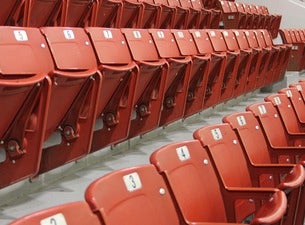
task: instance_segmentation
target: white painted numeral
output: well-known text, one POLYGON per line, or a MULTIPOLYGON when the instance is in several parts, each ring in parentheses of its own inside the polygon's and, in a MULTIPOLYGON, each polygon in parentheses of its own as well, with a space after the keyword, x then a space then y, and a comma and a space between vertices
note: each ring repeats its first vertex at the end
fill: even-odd
POLYGON ((241 126, 245 126, 247 124, 244 116, 238 116, 237 119, 238 124, 241 126))
POLYGON ((212 37, 216 36, 216 33, 214 31, 210 31, 211 36, 214 36, 212 37))
POLYGON ((266 109, 264 105, 260 105, 258 108, 261 115, 266 114, 267 113, 266 109))
POLYGON ((281 103, 281 101, 279 97, 274 97, 274 100, 276 105, 280 105, 281 103))
POLYGON ((198 31, 196 31, 195 34, 196 37, 199 38, 201 37, 201 33, 198 31))
POLYGON ((71 40, 75 39, 75 36, 73 30, 64 30, 63 32, 66 39, 71 40))
POLYGON ((186 161, 184 160, 190 159, 190 154, 188 149, 187 146, 181 146, 183 147, 176 148, 176 150, 178 157, 181 161, 186 161))
POLYGON ((112 39, 113 37, 112 32, 109 30, 104 30, 103 33, 105 38, 108 39, 112 39))
POLYGON ((298 91, 302 91, 302 86, 301 85, 297 85, 296 87, 298 91))
POLYGON ((61 213, 54 215, 50 217, 44 219, 40 221, 40 225, 67 225, 67 223, 63 214, 61 213))
POLYGON ((165 37, 164 32, 162 31, 157 31, 157 34, 160 39, 164 39, 165 37))
POLYGON ((223 137, 221 132, 219 128, 215 128, 217 129, 212 129, 211 132, 214 139, 215 140, 221 140, 223 137))
POLYGON ((287 90, 286 93, 287 97, 290 97, 288 98, 292 97, 292 93, 291 90, 287 90))
POLYGON ((183 32, 180 31, 177 33, 179 38, 184 38, 184 36, 183 32))
POLYGON ((134 37, 138 39, 142 38, 140 31, 133 31, 134 37))
POLYGON ((140 178, 138 174, 138 173, 135 172, 124 176, 123 175, 123 179, 127 189, 129 192, 133 192, 134 191, 142 188, 142 186, 140 178))
POLYGON ((28 37, 26 31, 24 30, 14 30, 14 34, 17 41, 28 41, 28 37))

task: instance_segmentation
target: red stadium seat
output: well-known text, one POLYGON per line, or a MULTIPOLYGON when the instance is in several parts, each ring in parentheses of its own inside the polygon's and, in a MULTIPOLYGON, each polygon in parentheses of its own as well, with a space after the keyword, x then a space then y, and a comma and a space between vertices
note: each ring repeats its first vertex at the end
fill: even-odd
POLYGON ((188 30, 172 30, 176 41, 179 48, 180 54, 182 56, 192 56, 192 67, 191 71, 186 104, 184 115, 185 118, 191 115, 199 112, 202 110, 206 89, 208 78, 209 67, 211 58, 210 55, 201 55, 199 54, 191 34, 190 34, 188 30))
POLYGON ((121 19, 123 6, 123 2, 120 0, 100 0, 97 5, 95 10, 95 15, 96 15, 93 26, 101 27, 114 28, 119 28, 121 23, 121 19))
POLYGON ((247 22, 246 18, 247 14, 244 12, 239 12, 235 4, 229 1, 226 1, 222 0, 218 2, 222 11, 222 19, 224 24, 224 28, 227 29, 242 29, 246 28, 246 22, 247 22))
POLYGON ((41 162, 40 173, 45 172, 64 164, 80 158, 89 153, 96 114, 97 103, 100 92, 101 76, 97 69, 96 59, 89 38, 83 29, 79 28, 51 27, 40 28, 49 45, 55 66, 55 69, 49 74, 52 80, 52 84, 50 104, 46 129, 45 140, 41 162))
MULTIPOLYGON (((259 123, 252 112, 242 112, 240 113, 235 113, 227 116, 223 118, 223 121, 229 123, 236 132, 238 136, 242 143, 243 149, 247 154, 252 165, 259 164, 264 164, 266 165, 272 163, 271 165, 277 164, 280 168, 276 169, 280 172, 283 168, 283 174, 281 174, 282 177, 285 176, 285 170, 294 165, 300 169, 304 170, 302 164, 279 164, 278 159, 283 153, 288 155, 293 156, 297 150, 293 152, 289 150, 281 149, 279 151, 275 151, 269 147, 267 140, 265 139, 263 131, 260 126, 259 123)), ((301 197, 300 198, 299 194, 293 196, 296 198, 291 204, 296 204, 298 210, 294 213, 291 212, 291 215, 286 215, 286 224, 294 224, 293 222, 294 218, 303 217, 304 219, 304 212, 300 211, 300 206, 305 205, 305 199, 301 197)), ((263 180, 272 180, 280 178, 275 176, 271 174, 264 174, 264 177, 259 177, 263 180)), ((305 190, 303 184, 301 188, 303 193, 305 190)))
POLYGON ((279 56, 277 64, 275 73, 277 74, 277 77, 274 77, 274 81, 278 81, 283 79, 288 66, 289 60, 291 53, 291 46, 286 44, 279 44, 275 45, 269 32, 269 31, 264 29, 257 32, 261 32, 263 36, 266 43, 267 47, 275 49, 278 51, 279 51, 279 56))
POLYGON ((86 28, 94 47, 98 64, 98 68, 101 72, 103 81, 101 85, 99 102, 97 108, 97 114, 93 136, 92 145, 92 151, 98 150, 106 146, 112 145, 127 139, 130 127, 130 122, 134 105, 134 99, 136 86, 138 78, 138 68, 136 64, 132 59, 125 38, 119 29, 111 28, 86 28))
POLYGON ((256 89, 263 87, 265 83, 265 77, 264 79, 269 63, 269 59, 268 61, 269 54, 267 50, 263 50, 260 46, 256 37, 255 32, 254 30, 247 30, 243 32, 245 32, 247 40, 249 45, 253 50, 253 51, 258 52, 255 54, 258 54, 258 60, 259 68, 255 84, 256 89))
MULTIPOLYGON (((305 176, 305 171, 301 165, 284 165, 280 166, 267 164, 257 164, 249 159, 244 152, 238 138, 232 129, 229 124, 218 124, 201 128, 194 132, 194 137, 200 141, 204 148, 208 151, 215 166, 223 183, 226 188, 241 187, 247 188, 250 187, 260 187, 258 188, 275 187, 281 189, 287 194, 288 202, 288 207, 283 224, 291 224, 294 218, 299 195, 299 187, 303 184, 305 176), (272 174, 274 180, 267 179, 265 175, 272 174), (284 179, 280 178, 283 174, 287 175, 284 179)), ((253 202, 252 204, 245 200, 241 200, 238 205, 243 208, 237 217, 238 218, 244 218, 239 216, 247 216, 247 210, 253 209, 253 202)))
POLYGON ((192 0, 191 3, 193 8, 199 11, 200 17, 198 27, 199 29, 203 29, 210 28, 211 21, 212 17, 212 11, 208 9, 204 8, 204 7, 201 0, 192 0))
POLYGON ((250 66, 246 80, 245 87, 244 91, 247 92, 253 91, 255 88, 260 66, 259 63, 259 53, 256 49, 252 49, 249 45, 244 31, 242 30, 233 30, 236 40, 240 49, 241 50, 250 54, 250 66))
POLYGON ((233 92, 236 80, 240 59, 240 52, 233 51, 229 50, 223 37, 222 32, 221 30, 208 30, 208 35, 212 44, 215 53, 216 52, 224 55, 226 59, 226 65, 224 75, 222 82, 221 90, 220 99, 218 103, 226 101, 231 98, 233 97, 233 92))
POLYGON ((304 68, 305 62, 304 64, 305 56, 305 45, 303 41, 301 42, 297 42, 295 35, 292 35, 295 33, 291 30, 285 29, 280 29, 279 32, 283 43, 292 45, 291 54, 288 65, 287 70, 290 71, 300 71, 304 69, 304 68))
POLYGON ((147 29, 121 29, 125 36, 134 61, 136 62, 139 68, 138 84, 135 88, 134 93, 135 97, 132 109, 133 109, 133 115, 131 119, 131 123, 129 137, 133 137, 140 134, 143 134, 156 128, 159 126, 160 117, 163 104, 165 89, 165 85, 168 75, 168 65, 166 60, 159 58, 157 50, 147 29))
POLYGON ((27 0, 26 2, 25 17, 24 25, 30 27, 54 26, 58 26, 60 23, 59 18, 62 7, 63 2, 59 0, 27 0))
POLYGON ((21 26, 23 25, 23 21, 22 12, 24 9, 24 4, 25 0, 12 0, 10 1, 6 1, 5 3, 1 4, 0 13, 0 25, 2 26, 4 25, 19 26, 17 25, 21 26))
POLYGON ((246 109, 254 114, 258 120, 264 132, 266 138, 271 149, 278 150, 283 148, 286 149, 291 150, 292 154, 294 150, 298 150, 294 155, 294 157, 290 157, 290 156, 286 154, 282 154, 282 157, 279 158, 279 162, 283 163, 288 162, 294 163, 298 163, 301 159, 304 154, 302 152, 305 148, 301 144, 304 138, 297 135, 296 136, 292 136, 288 134, 282 121, 276 109, 271 102, 263 102, 259 103, 256 103, 249 106, 246 109))
POLYGON ((265 41, 264 37, 261 31, 262 30, 255 30, 254 33, 258 42, 260 48, 265 52, 266 56, 266 64, 267 64, 264 76, 261 78, 263 79, 262 84, 264 86, 271 84, 279 77, 279 75, 275 73, 278 72, 277 67, 279 66, 278 62, 279 63, 281 58, 279 54, 280 54, 280 52, 278 48, 273 48, 272 46, 268 46, 265 41))
POLYGON ((90 184, 85 193, 86 199, 94 213, 98 214, 103 220, 103 224, 108 225, 112 225, 123 224, 127 222, 136 225, 144 224, 147 225, 170 225, 179 225, 180 222, 172 200, 170 192, 167 188, 166 184, 153 165, 145 165, 115 171, 96 180, 90 184))
POLYGON ((235 33, 231 30, 224 30, 226 31, 222 31, 223 37, 226 43, 227 49, 232 52, 238 53, 239 55, 239 59, 237 73, 235 83, 233 86, 233 97, 236 97, 245 93, 247 81, 248 80, 251 66, 252 55, 252 51, 250 51, 247 49, 240 49, 239 45, 238 44, 236 36, 236 31, 235 33))
POLYGON ((63 3, 60 21, 60 26, 81 27, 85 27, 90 26, 95 23, 94 22, 95 17, 97 0, 62 0, 63 3))
POLYGON ((149 31, 155 44, 158 51, 160 57, 167 59, 169 66, 169 70, 167 79, 165 85, 165 91, 163 104, 163 108, 161 114, 160 122, 159 126, 167 125, 172 122, 183 118, 184 113, 188 94, 188 90, 189 86, 191 69, 192 64, 192 60, 191 56, 181 57, 178 46, 175 41, 173 35, 170 30, 166 30, 150 29, 149 31))
POLYGON ((154 3, 160 6, 161 8, 160 16, 159 21, 157 28, 165 29, 169 29, 174 27, 176 12, 176 7, 172 6, 169 5, 167 1, 168 0, 154 0, 154 3))
POLYGON ((80 224, 101 225, 102 223, 97 216, 92 212, 89 206, 86 202, 73 202, 69 203, 42 210, 23 217, 12 222, 10 225, 21 225, 38 224, 42 224, 59 225, 64 224, 75 225, 80 224))
POLYGON ((205 55, 211 58, 211 60, 208 75, 208 81, 205 96, 203 107, 202 109, 208 108, 208 107, 216 105, 219 101, 221 92, 221 87, 225 69, 226 60, 226 56, 223 54, 214 52, 213 47, 208 36, 207 31, 203 30, 189 30, 195 42, 196 46, 198 50, 201 55, 205 55))
POLYGON ((2 188, 16 182, 29 177, 33 177, 38 172, 41 155, 41 150, 45 132, 45 126, 49 104, 51 80, 47 76, 53 69, 52 59, 46 42, 38 29, 34 28, 10 27, 0 27, 0 38, 1 42, 0 49, 0 91, 0 100, 2 107, 0 113, 0 117, 3 118, 0 123, 0 135, 1 139, 0 146, 0 169, 1 173, 0 188, 2 188))
POLYGON ((305 113, 304 115, 305 105, 304 100, 305 94, 303 90, 304 90, 305 86, 305 82, 301 81, 300 81, 297 83, 292 84, 286 89, 282 89, 278 92, 282 93, 283 91, 287 91, 289 90, 291 94, 287 95, 289 97, 297 116, 301 124, 305 124, 305 113))
POLYGON ((179 209, 185 222, 194 221, 203 222, 204 224, 217 223, 221 224, 226 222, 237 223, 246 218, 235 216, 242 214, 246 216, 249 213, 257 212, 250 224, 254 224, 259 223, 264 224, 268 224, 272 221, 260 221, 259 217, 261 217, 260 213, 263 208, 268 209, 264 213, 266 216, 272 214, 274 209, 275 205, 271 208, 264 204, 261 209, 237 207, 236 202, 244 198, 253 198, 254 201, 263 199, 273 192, 279 194, 278 190, 274 189, 242 188, 236 187, 231 189, 223 186, 218 180, 218 176, 213 167, 213 161, 205 149, 203 149, 199 141, 195 140, 187 141, 170 144, 160 148, 151 155, 150 160, 158 169, 160 173, 164 176, 176 200, 179 209))

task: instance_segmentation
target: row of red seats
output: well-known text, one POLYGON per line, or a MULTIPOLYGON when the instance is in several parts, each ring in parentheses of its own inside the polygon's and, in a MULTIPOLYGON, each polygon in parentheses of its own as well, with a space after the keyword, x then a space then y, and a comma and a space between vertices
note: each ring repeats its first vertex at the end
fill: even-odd
POLYGON ((82 157, 89 153, 120 142, 132 137, 146 133, 158 127, 189 116, 202 110, 280 80, 284 76, 291 48, 285 45, 273 46, 271 37, 266 30, 201 30, 129 29, 85 28, 46 27, 42 28, 0 27, 1 87, 1 99, 3 109, 0 113, 1 118, 7 118, 0 123, 1 144, 0 153, 0 169, 3 173, 0 182, 0 188, 25 178, 40 174, 82 157))
POLYGON ((167 145, 155 151, 150 158, 151 165, 137 166, 112 172, 98 179, 89 185, 85 193, 86 202, 75 202, 40 211, 16 220, 10 225, 21 225, 30 223, 49 222, 64 224, 73 224, 84 223, 109 225, 122 223, 126 221, 135 224, 238 224, 243 222, 255 224, 303 225, 305 211, 304 184, 305 177, 304 160, 305 145, 304 140, 305 133, 298 130, 299 124, 304 121, 305 97, 305 81, 301 81, 265 98, 265 102, 256 103, 247 107, 245 112, 237 112, 224 117, 223 123, 202 127, 194 132, 195 139, 167 145))
POLYGON ((305 30, 303 29, 280 29, 280 35, 283 42, 284 43, 293 45, 292 46, 292 50, 291 57, 288 64, 287 70, 292 71, 301 71, 305 69, 305 30))
POLYGON ((266 29, 270 31, 272 37, 275 38, 277 37, 281 21, 282 15, 270 14, 267 7, 259 5, 247 4, 236 2, 232 2, 223 0, 219 0, 219 7, 222 12, 222 20, 224 24, 224 29, 266 29))
POLYGON ((206 28, 218 28, 220 19, 220 11, 215 9, 210 9, 205 7, 210 7, 212 0, 203 1, 199 0, 188 1, 182 0, 100 0, 13 0, 0 9, 0 25, 20 26, 31 27, 54 26, 70 26, 83 27, 90 26, 124 28, 160 28, 165 29, 169 28, 182 29, 186 29, 195 28, 199 29, 206 28))

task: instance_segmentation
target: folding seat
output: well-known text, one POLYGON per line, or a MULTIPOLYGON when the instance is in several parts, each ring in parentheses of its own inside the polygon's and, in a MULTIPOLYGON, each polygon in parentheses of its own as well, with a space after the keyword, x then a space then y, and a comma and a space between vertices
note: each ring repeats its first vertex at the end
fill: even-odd
POLYGON ((94 24, 94 22, 95 16, 97 0, 65 0, 61 1, 63 2, 62 10, 60 18, 60 26, 82 27, 92 26, 90 25, 94 24))
POLYGON ((257 29, 259 28, 259 24, 261 19, 260 15, 258 14, 255 7, 253 6, 255 5, 245 4, 244 3, 244 8, 246 12, 250 15, 252 15, 252 20, 251 27, 248 28, 251 29, 257 29))
POLYGON ((202 109, 205 96, 208 77, 209 68, 211 59, 210 55, 201 55, 199 54, 191 34, 190 34, 188 30, 172 30, 175 40, 179 48, 180 56, 192 56, 192 69, 191 69, 189 85, 187 93, 187 99, 184 113, 184 117, 187 117, 193 114, 200 112, 202 109))
MULTIPOLYGON (((265 101, 267 101, 272 102, 274 106, 277 110, 280 118, 283 122, 285 128, 289 135, 294 135, 299 134, 300 136, 305 135, 305 125, 300 123, 297 116, 287 95, 291 96, 293 92, 289 91, 284 91, 284 93, 277 94, 273 94, 266 97, 265 96, 265 101)), ((305 145, 305 143, 301 141, 300 145, 305 145)))
POLYGON ((222 12, 222 19, 224 24, 224 28, 227 29, 234 29, 247 28, 245 27, 246 19, 246 13, 242 12, 239 12, 236 7, 235 4, 229 1, 219 1, 219 4, 221 8, 222 12))
POLYGON ((179 0, 167 0, 168 4, 168 6, 175 8, 175 14, 172 26, 171 28, 178 29, 185 29, 187 28, 188 18, 190 14, 190 13, 189 9, 182 7, 179 0))
MULTIPOLYGON (((302 164, 285 164, 280 164, 279 159, 285 154, 291 157, 298 155, 303 151, 305 154, 305 151, 296 149, 294 150, 282 148, 275 151, 269 147, 267 140, 265 138, 264 133, 257 120, 252 112, 241 112, 231 114, 223 118, 223 122, 229 123, 236 132, 242 144, 244 150, 248 156, 251 163, 254 164, 268 164, 273 163, 270 165, 278 164, 279 167, 289 167, 295 165, 298 167, 302 167, 302 164)), ((305 204, 305 199, 298 195, 298 199, 294 199, 296 204, 298 200, 299 201, 297 205, 299 207, 305 204)), ((260 179, 270 180, 274 180, 273 175, 269 174, 264 174, 266 175, 260 179)), ((298 210, 295 215, 297 219, 300 216, 304 218, 304 212, 300 211, 298 207, 298 210)), ((286 221, 289 224, 295 224, 290 220, 294 217, 286 217, 286 221)), ((304 192, 304 184, 301 191, 304 192)), ((281 168, 276 169, 281 171, 281 168)))
POLYGON ((247 14, 244 10, 241 4, 239 7, 239 3, 231 2, 229 0, 229 4, 231 11, 238 14, 238 27, 236 28, 241 29, 246 29, 247 23, 247 14))
MULTIPOLYGON (((255 116, 259 122, 264 132, 266 138, 270 147, 271 148, 277 151, 282 148, 291 150, 292 151, 294 150, 305 149, 301 144, 303 141, 304 137, 297 135, 289 135, 285 128, 285 127, 276 108, 274 107, 272 102, 260 102, 262 103, 257 103, 249 105, 246 109, 247 111, 251 111, 255 116)), ((282 163, 289 162, 296 163, 300 161, 300 160, 304 154, 300 150, 299 154, 294 157, 290 157, 286 154, 281 154, 284 156, 278 160, 282 163)))
POLYGON ((211 13, 210 25, 209 28, 212 29, 218 29, 220 28, 220 24, 221 12, 220 10, 213 8, 214 9, 210 9, 211 13))
POLYGON ((122 10, 123 6, 123 2, 119 0, 101 0, 103 1, 98 1, 98 3, 96 7, 96 11, 95 13, 96 17, 94 20, 94 24, 91 25, 93 26, 102 27, 115 28, 119 28, 121 23, 122 10))
POLYGON ((89 38, 83 29, 79 28, 51 27, 45 27, 40 29, 45 37, 49 46, 55 66, 55 68, 50 74, 52 84, 50 104, 46 128, 45 140, 43 148, 40 170, 40 174, 64 164, 80 158, 89 153, 96 115, 97 103, 100 95, 101 75, 97 69, 96 59, 89 38))
POLYGON ((57 0, 27 0, 25 8, 24 25, 30 27, 54 26, 59 26, 60 22, 60 18, 59 20, 61 9, 62 9, 63 1, 57 0))
POLYGON ((274 14, 270 14, 268 8, 265 6, 261 6, 263 14, 265 15, 269 15, 269 17, 271 17, 270 27, 266 29, 268 29, 270 31, 272 38, 276 38, 278 34, 281 22, 282 16, 283 15, 274 14))
POLYGON ((188 16, 187 16, 185 28, 188 29, 199 29, 202 17, 205 16, 205 12, 201 10, 203 9, 198 8, 194 8, 191 1, 189 0, 179 0, 180 4, 182 8, 188 10, 188 16))
POLYGON ((198 27, 199 29, 203 29, 210 28, 211 21, 212 17, 212 11, 208 9, 204 8, 204 7, 201 0, 192 0, 191 3, 193 8, 199 11, 200 13, 200 15, 198 27))
POLYGON ((281 58, 279 55, 279 49, 275 48, 271 48, 273 47, 267 45, 264 38, 262 33, 261 30, 255 30, 254 33, 261 49, 268 55, 268 60, 266 69, 264 77, 264 81, 262 81, 262 85, 265 86, 275 82, 275 80, 279 75, 275 73, 279 71, 278 69, 277 71, 278 64, 281 58))
MULTIPOLYGON (((164 180, 158 173, 156 169, 153 165, 144 165, 118 170, 110 173, 96 180, 90 184, 85 193, 85 197, 93 212, 97 214, 103 221, 103 225, 112 225, 123 224, 127 222, 131 224, 138 225, 142 224, 149 225, 169 225, 179 225, 180 223, 178 216, 169 191, 164 180)), ((284 198, 282 199, 280 193, 277 193, 278 195, 276 199, 284 208, 284 198)), ((196 223, 188 223, 191 224, 198 224, 196 223)))
MULTIPOLYGON (((279 193, 278 190, 271 189, 245 188, 236 187, 231 189, 223 186, 222 182, 218 180, 218 174, 213 167, 213 161, 210 157, 207 151, 203 148, 198 140, 191 140, 182 142, 174 143, 164 146, 157 150, 151 155, 150 160, 157 168, 160 174, 164 177, 170 188, 179 209, 185 222, 190 221, 199 221, 205 224, 215 223, 222 224, 226 222, 234 223, 242 221, 243 217, 236 217, 236 215, 241 214, 246 217, 248 212, 250 214, 256 212, 250 224, 265 224, 274 223, 275 221, 270 222, 259 221, 261 216, 259 211, 268 206, 263 204, 261 208, 255 208, 254 204, 250 202, 251 208, 244 208, 236 206, 236 202, 246 198, 253 198, 253 201, 269 198, 272 192, 279 193)), ((265 213, 270 215, 271 211, 267 210, 265 213)))
POLYGON ((258 52, 255 54, 258 54, 258 59, 259 69, 257 74, 257 78, 255 84, 255 88, 257 89, 263 87, 265 83, 265 76, 267 72, 266 72, 268 68, 269 64, 269 54, 268 50, 265 50, 261 48, 256 37, 255 32, 254 30, 248 30, 244 31, 245 34, 249 45, 252 49, 253 51, 258 52))
POLYGON ((242 23, 244 27, 242 28, 245 29, 252 29, 253 19, 253 15, 249 13, 245 10, 244 4, 239 2, 233 2, 234 5, 238 12, 243 14, 245 15, 241 17, 245 17, 245 22, 242 23))
POLYGON ((240 49, 244 52, 248 52, 250 60, 250 66, 246 80, 244 92, 250 92, 254 90, 256 85, 256 81, 258 76, 260 66, 259 63, 259 52, 254 49, 250 48, 244 31, 242 30, 233 30, 236 40, 240 49))
POLYGON ((274 44, 271 36, 269 32, 270 31, 263 29, 265 30, 259 30, 259 32, 261 32, 268 47, 270 48, 270 47, 279 51, 279 59, 276 67, 276 74, 278 74, 278 76, 274 79, 278 81, 283 79, 284 76, 288 66, 289 60, 291 53, 291 46, 286 44, 274 44))
POLYGON ((162 111, 159 125, 163 126, 182 118, 184 114, 188 94, 190 78, 192 66, 192 57, 190 56, 181 57, 178 46, 175 41, 174 37, 170 30, 166 30, 150 29, 149 31, 151 35, 156 47, 158 51, 159 57, 166 59, 169 65, 169 69, 167 79, 165 83, 165 92, 162 111))
MULTIPOLYGON (((270 147, 276 153, 278 153, 279 162, 286 163, 284 162, 299 163, 305 166, 304 155, 305 148, 299 143, 303 142, 304 135, 296 135, 290 136, 286 131, 283 123, 280 119, 277 111, 271 102, 265 102, 263 103, 259 103, 248 106, 247 110, 253 112, 259 122, 270 147)), ((305 215, 305 206, 304 201, 301 201, 298 210, 295 224, 299 225, 303 224, 304 219, 305 215)), ((304 190, 301 193, 300 199, 305 199, 304 190)))
POLYGON ((162 8, 160 5, 156 4, 155 4, 153 0, 139 0, 143 5, 143 10, 141 24, 138 25, 140 26, 138 27, 147 29, 150 28, 159 28, 160 22, 160 18, 162 10, 162 8))
POLYGON ((288 64, 287 69, 289 71, 301 71, 305 53, 304 55, 305 50, 304 45, 303 43, 297 43, 293 42, 290 30, 286 29, 280 29, 279 32, 282 40, 284 44, 292 45, 291 48, 291 53, 288 64))
POLYGON ((233 97, 233 92, 236 80, 240 59, 240 52, 233 51, 229 50, 223 37, 222 32, 221 30, 209 30, 208 33, 209 38, 212 44, 214 51, 225 55, 226 59, 226 65, 224 75, 222 82, 221 92, 220 97, 218 104, 219 103, 226 101, 233 97))
POLYGON ((46 119, 50 94, 50 80, 47 76, 49 72, 53 70, 53 65, 51 56, 44 39, 37 28, 8 27, 8 26, 0 28, 0 90, 0 100, 2 107, 0 114, 1 119, 0 126, 0 169, 1 173, 0 188, 29 177, 33 177, 38 172, 41 154, 41 150, 44 136, 46 119))
POLYGON ((236 38, 235 37, 236 32, 235 34, 232 30, 224 30, 226 31, 222 31, 222 34, 224 39, 226 43, 227 49, 232 52, 235 52, 239 54, 239 59, 237 73, 235 82, 233 90, 233 97, 236 97, 240 95, 244 94, 247 81, 250 71, 252 57, 251 56, 252 52, 247 50, 240 49, 236 38))
POLYGON ((38 224, 42 224, 59 225, 64 224, 75 225, 80 224, 101 225, 102 223, 97 216, 92 212, 89 206, 86 202, 78 201, 80 202, 73 202, 57 206, 39 211, 23 217, 14 221, 9 225, 21 225, 38 224))
MULTIPOLYGON (((164 225, 170 224, 175 225, 182 224, 181 219, 168 187, 162 176, 158 172, 154 165, 142 165, 115 171, 104 176, 96 180, 90 184, 85 193, 86 200, 91 207, 92 211, 99 215, 103 220, 103 224, 108 225, 122 224, 127 221, 133 224, 138 225, 142 224, 153 225, 157 224, 164 225)), ((272 222, 280 219, 286 207, 286 199, 282 192, 276 191, 269 191, 268 195, 273 193, 274 201, 267 202, 259 213, 257 218, 253 224, 257 224, 270 218, 272 222)), ((193 222, 187 220, 185 224, 207 224, 200 221, 193 222)), ((266 193, 261 196, 267 199, 266 193)), ((213 225, 218 223, 211 222, 209 224, 213 225)), ((211 213, 210 217, 216 214, 211 213)), ((195 196, 193 192, 191 196, 195 196)), ((206 214, 210 214, 209 210, 206 214)), ((225 225, 226 223, 221 223, 225 225)))
POLYGON ((285 93, 286 91, 287 96, 290 100, 297 116, 299 121, 301 124, 305 124, 305 116, 304 112, 305 108, 305 102, 304 104, 305 95, 303 89, 304 91, 305 86, 305 82, 301 80, 297 83, 294 83, 289 85, 289 88, 284 88, 279 91, 279 93, 285 93))
POLYGON ((202 109, 209 108, 207 107, 213 106, 219 103, 220 96, 221 92, 221 88, 226 64, 226 55, 222 53, 218 53, 214 52, 213 47, 208 36, 208 31, 204 30, 190 30, 194 41, 198 50, 201 55, 205 55, 211 58, 210 66, 209 67, 208 78, 205 96, 203 107, 202 109))
MULTIPOLYGON (((244 152, 237 136, 230 126, 229 124, 217 124, 212 126, 202 127, 194 132, 194 138, 200 141, 202 145, 209 153, 215 167, 219 174, 219 179, 223 180, 223 184, 227 189, 231 188, 242 187, 246 188, 253 187, 259 188, 274 187, 278 188, 285 192, 288 199, 288 207, 284 218, 281 224, 292 224, 297 206, 299 194, 299 188, 304 183, 305 173, 304 168, 300 165, 283 165, 279 166, 276 164, 256 164, 247 157, 244 152), (266 179, 266 174, 270 174, 275 179, 266 179), (284 174, 284 178, 280 178, 284 174)), ((240 205, 245 207, 246 205, 251 206, 248 201, 243 200, 239 202, 240 205)), ((240 215, 247 215, 243 209, 240 215)))
MULTIPOLYGON (((161 115, 161 111, 164 103, 165 85, 168 78, 168 64, 166 60, 159 58, 157 50, 147 29, 122 29, 122 33, 124 34, 130 50, 133 59, 137 64, 139 69, 136 88, 131 88, 129 92, 134 92, 134 102, 132 108, 132 115, 129 133, 129 137, 133 137, 140 134, 143 134, 158 127, 161 115)), ((122 51, 115 53, 120 55, 122 51)), ((116 41, 114 44, 121 43, 116 41)))
POLYGON ((134 99, 138 76, 138 67, 131 57, 126 40, 119 29, 111 28, 86 28, 86 30, 89 35, 96 54, 98 64, 98 68, 102 75, 102 85, 100 91, 100 96, 97 108, 97 116, 95 121, 95 125, 92 142, 91 151, 95 151, 109 145, 115 144, 124 140, 128 137, 134 104, 134 99))
POLYGON ((25 0, 10 0, 12 1, 7 1, 1 5, 0 14, 0 24, 1 26, 6 25, 11 25, 15 26, 19 25, 22 26, 23 24, 22 12, 22 8, 24 5, 25 0))

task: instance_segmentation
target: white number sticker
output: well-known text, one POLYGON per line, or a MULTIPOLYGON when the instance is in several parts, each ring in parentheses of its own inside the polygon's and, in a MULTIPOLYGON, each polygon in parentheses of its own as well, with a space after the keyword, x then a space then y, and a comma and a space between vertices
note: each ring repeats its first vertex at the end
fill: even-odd
POLYGON ((54 215, 50 217, 44 219, 40 221, 40 225, 67 225, 67 223, 63 214, 59 213, 59 214, 54 215))
POLYGON ((239 36, 239 31, 235 31, 236 36, 239 36))
POLYGON ((287 90, 286 93, 287 97, 292 97, 292 93, 291 90, 287 90))
POLYGON ((177 33, 179 38, 184 38, 184 36, 183 32, 180 31, 177 33))
POLYGON ((197 38, 201 37, 201 35, 200 31, 196 31, 195 34, 195 35, 197 38))
POLYGON ((214 139, 215 140, 221 140, 223 137, 221 132, 219 128, 215 128, 217 129, 212 129, 211 132, 214 139))
POLYGON ((281 103, 281 101, 279 97, 274 97, 274 100, 276 105, 280 105, 281 103))
POLYGON ((14 35, 17 41, 27 41, 28 39, 28 38, 27 34, 25 30, 14 30, 14 35))
POLYGON ((108 39, 112 39, 113 37, 112 32, 109 30, 104 30, 103 33, 105 38, 108 39))
POLYGON ((63 32, 66 39, 70 40, 75 39, 75 36, 73 30, 64 30, 63 32))
POLYGON ((164 39, 165 37, 164 32, 162 31, 157 31, 157 34, 160 39, 164 39))
POLYGON ((264 105, 260 105, 258 108, 261 115, 266 114, 267 113, 266 109, 264 105))
POLYGON ((140 31, 133 31, 133 34, 135 38, 140 39, 142 37, 140 31))
POLYGON ((249 36, 251 34, 247 31, 245 31, 246 36, 249 36))
POLYGON ((302 91, 302 86, 301 85, 297 85, 296 87, 298 91, 302 91))
POLYGON ((211 36, 214 36, 212 37, 216 36, 216 33, 214 31, 210 31, 211 36))
POLYGON ((180 161, 184 161, 188 159, 190 159, 190 154, 188 149, 187 146, 181 146, 183 147, 176 148, 176 150, 178 157, 180 160, 180 161))
POLYGON ((241 126, 245 126, 247 124, 244 116, 238 116, 237 119, 238 124, 241 126))
POLYGON ((124 176, 123 175, 123 179, 127 189, 129 192, 133 192, 134 191, 142 188, 142 186, 140 178, 138 174, 138 173, 135 172, 124 176))
POLYGON ((228 36, 228 32, 226 31, 223 32, 223 33, 226 38, 228 36))

